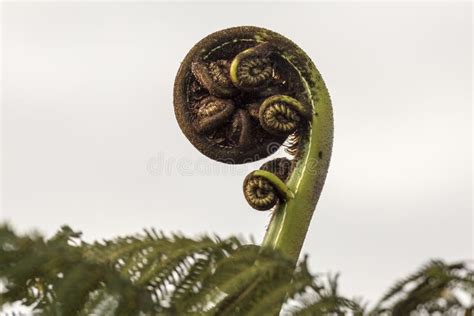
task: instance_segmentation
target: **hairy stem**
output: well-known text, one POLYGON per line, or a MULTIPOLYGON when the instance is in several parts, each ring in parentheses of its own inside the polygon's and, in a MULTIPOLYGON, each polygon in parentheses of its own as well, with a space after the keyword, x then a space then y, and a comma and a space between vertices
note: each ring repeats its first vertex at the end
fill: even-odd
MULTIPOLYGON (((313 110, 307 135, 303 135, 302 150, 300 158, 287 183, 288 189, 294 193, 294 198, 288 200, 278 206, 270 223, 263 241, 262 246, 278 250, 295 262, 297 261, 307 233, 309 225, 324 184, 331 156, 333 136, 333 115, 331 103, 328 91, 317 69, 307 55, 294 44, 283 49, 281 53, 298 71, 305 83, 308 96, 313 110)), ((274 37, 276 35, 263 33, 262 38, 274 37)))

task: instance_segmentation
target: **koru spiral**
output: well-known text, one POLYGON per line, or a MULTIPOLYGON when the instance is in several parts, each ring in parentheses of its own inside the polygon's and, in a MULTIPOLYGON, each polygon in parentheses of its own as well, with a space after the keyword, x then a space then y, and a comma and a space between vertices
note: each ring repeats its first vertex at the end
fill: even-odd
MULTIPOLYGON (((174 89, 174 107, 177 120, 181 129, 192 144, 202 153, 212 159, 229 164, 242 164, 262 159, 274 153, 288 139, 289 152, 297 159, 300 136, 307 129, 313 113, 306 87, 299 72, 283 53, 288 46, 294 45, 291 41, 276 33, 268 40, 255 35, 262 31, 270 31, 255 27, 235 27, 214 33, 201 40, 191 49, 182 62, 176 77, 174 89)), ((253 172, 246 177, 243 190, 246 199, 252 207, 258 210, 268 210, 290 195, 285 185, 295 161, 282 158, 264 164, 260 170, 253 172)))

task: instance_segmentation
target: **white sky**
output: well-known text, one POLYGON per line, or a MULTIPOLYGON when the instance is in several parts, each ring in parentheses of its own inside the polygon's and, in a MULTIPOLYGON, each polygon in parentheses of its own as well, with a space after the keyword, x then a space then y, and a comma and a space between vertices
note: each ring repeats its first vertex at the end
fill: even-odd
POLYGON ((223 236, 239 234, 261 240, 269 215, 251 210, 241 193, 243 177, 262 163, 228 168, 201 155, 181 133, 174 117, 172 102, 172 85, 180 62, 192 45, 209 33, 229 26, 254 25, 270 28, 292 39, 312 57, 325 79, 332 97, 335 114, 335 142, 332 162, 325 187, 302 252, 309 253, 313 272, 342 272, 341 285, 343 294, 361 296, 373 302, 397 279, 412 271, 430 258, 452 260, 472 258, 472 142, 471 125, 472 12, 470 3, 384 3, 254 4, 78 3, 3 3, 2 29, 2 217, 22 231, 37 228, 50 235, 65 223, 83 232, 87 240, 137 232, 146 227, 189 233, 215 232, 223 236))

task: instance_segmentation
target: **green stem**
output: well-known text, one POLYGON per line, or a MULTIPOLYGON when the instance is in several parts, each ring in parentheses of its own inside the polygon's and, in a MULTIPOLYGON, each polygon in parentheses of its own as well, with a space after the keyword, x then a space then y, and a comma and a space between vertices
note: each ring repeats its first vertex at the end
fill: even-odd
POLYGON ((308 56, 298 47, 287 39, 283 41, 281 37, 272 33, 264 33, 259 34, 263 40, 271 41, 276 38, 284 43, 280 53, 297 69, 305 83, 308 96, 313 110, 307 135, 302 135, 302 151, 295 168, 287 183, 288 189, 294 193, 294 198, 288 200, 278 206, 270 223, 263 241, 262 246, 278 250, 295 262, 297 261, 307 233, 309 225, 324 184, 331 156, 333 136, 333 115, 331 103, 328 91, 318 71, 308 56))

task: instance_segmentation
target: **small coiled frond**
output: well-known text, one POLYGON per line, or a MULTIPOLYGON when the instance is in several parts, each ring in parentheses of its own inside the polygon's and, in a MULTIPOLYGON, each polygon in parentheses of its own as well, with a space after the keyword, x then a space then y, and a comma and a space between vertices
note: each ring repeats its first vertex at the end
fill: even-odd
POLYGON ((211 93, 213 95, 220 97, 227 97, 231 96, 237 92, 230 79, 229 76, 230 63, 225 60, 217 60, 207 64, 202 62, 194 62, 191 66, 191 70, 193 74, 201 86, 211 93))
POLYGON ((280 158, 266 163, 258 170, 251 172, 244 180, 243 189, 245 197, 250 206, 257 210, 269 210, 275 206, 280 201, 284 201, 293 198, 294 194, 288 188, 285 183, 291 169, 291 162, 285 158, 280 158))
POLYGON ((260 123, 265 130, 272 134, 281 135, 285 135, 287 136, 295 131, 303 118, 310 116, 307 112, 302 104, 297 100, 291 97, 283 95, 278 95, 267 98, 261 105, 259 111, 259 117, 260 123))
POLYGON ((239 53, 232 61, 230 68, 230 77, 234 85, 242 90, 253 91, 260 89, 261 90, 269 85, 273 79, 274 71, 274 66, 272 61, 269 56, 273 50, 270 43, 263 43, 239 53))
POLYGON ((204 133, 226 123, 230 118, 233 114, 235 107, 232 101, 228 100, 224 100, 220 99, 211 96, 202 100, 197 104, 196 111, 196 130, 200 133, 204 133))
POLYGON ((279 198, 275 189, 271 182, 267 179, 263 177, 259 176, 255 176, 251 174, 244 179, 244 195, 247 201, 254 209, 259 210, 269 210, 277 203, 279 198))

